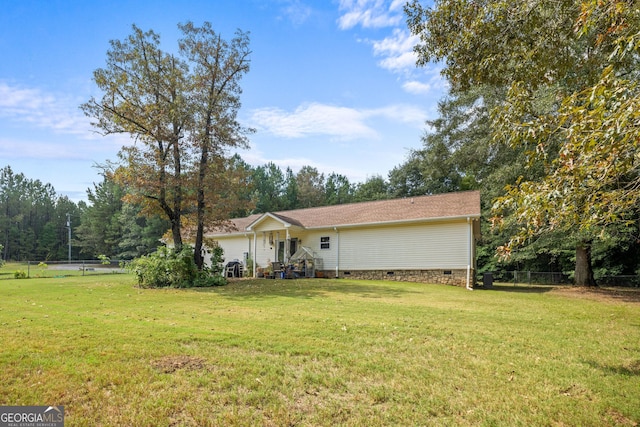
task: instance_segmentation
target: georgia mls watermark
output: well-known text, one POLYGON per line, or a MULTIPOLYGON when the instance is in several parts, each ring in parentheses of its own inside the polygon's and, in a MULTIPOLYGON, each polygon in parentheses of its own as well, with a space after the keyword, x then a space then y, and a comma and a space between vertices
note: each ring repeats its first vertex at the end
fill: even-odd
POLYGON ((0 427, 64 427, 64 406, 0 406, 0 427))

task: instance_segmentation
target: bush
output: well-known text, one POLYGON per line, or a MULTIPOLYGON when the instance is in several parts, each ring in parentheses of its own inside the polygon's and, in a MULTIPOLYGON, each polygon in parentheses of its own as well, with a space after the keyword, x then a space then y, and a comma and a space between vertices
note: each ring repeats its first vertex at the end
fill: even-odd
POLYGON ((227 284, 227 279, 223 276, 224 266, 223 249, 216 244, 208 251, 211 255, 211 265, 208 267, 204 267, 202 271, 199 271, 194 286, 198 287, 221 286, 227 284))
POLYGON ((19 270, 14 272, 14 278, 17 279, 25 279, 27 278, 27 274, 26 272, 22 270, 19 270))
POLYGON ((184 288, 191 287, 218 286, 226 284, 226 279, 220 274, 221 270, 217 268, 208 268, 198 271, 193 258, 193 248, 185 245, 181 251, 177 251, 164 247, 158 248, 156 252, 136 259, 127 264, 126 269, 136 275, 139 286, 147 288, 166 287, 184 288))

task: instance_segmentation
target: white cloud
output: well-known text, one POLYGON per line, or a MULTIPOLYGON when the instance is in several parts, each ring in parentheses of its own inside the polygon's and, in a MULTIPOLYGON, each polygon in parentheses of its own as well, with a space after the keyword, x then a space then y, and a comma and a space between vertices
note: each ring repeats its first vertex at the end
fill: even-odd
POLYGON ((37 127, 51 130, 57 133, 63 133, 90 136, 90 121, 78 110, 78 103, 74 100, 64 96, 58 96, 46 93, 36 88, 23 88, 12 86, 0 81, 0 118, 5 118, 12 121, 29 123, 37 127))
POLYGON ((402 86, 406 92, 416 95, 421 95, 439 93, 446 91, 448 87, 448 83, 445 78, 441 74, 442 68, 442 64, 437 64, 433 65, 429 65, 423 68, 424 72, 421 77, 424 77, 424 80, 413 79, 409 79, 404 82, 402 86))
POLYGON ((428 94, 433 89, 432 84, 419 82, 419 81, 412 80, 410 81, 406 81, 402 86, 405 91, 409 93, 418 95, 419 94, 428 94))
POLYGON ((314 135, 329 135, 341 140, 346 140, 362 138, 378 138, 377 132, 364 123, 366 117, 362 112, 350 108, 313 103, 300 106, 294 112, 287 112, 278 108, 264 108, 253 111, 252 120, 260 130, 261 128, 275 135, 290 138, 296 138, 314 135))
POLYGON ((409 125, 417 128, 421 128, 427 118, 426 112, 422 109, 414 106, 406 105, 393 105, 377 109, 365 110, 365 114, 369 117, 374 118, 385 118, 392 121, 409 125))
POLYGON ((392 30, 392 35, 382 40, 373 42, 374 54, 379 55, 396 56, 401 55, 407 52, 412 52, 413 48, 419 41, 418 37, 410 35, 410 34, 407 30, 403 30, 399 28, 396 28, 392 30))
POLYGON ((90 123, 90 119, 84 116, 79 109, 79 101, 68 96, 48 93, 38 88, 20 87, 0 82, 0 143, 0 158, 58 160, 86 160, 94 162, 103 162, 107 159, 114 159, 121 146, 132 144, 131 138, 125 134, 103 136, 95 132, 90 123), (24 130, 15 131, 13 128, 29 128, 29 139, 25 139, 24 130))
POLYGON ((298 0, 289 0, 285 2, 285 5, 282 10, 286 16, 294 25, 298 26, 304 23, 308 19, 312 12, 312 9, 298 0))
POLYGON ((37 141, 26 141, 18 139, 8 138, 0 138, 0 158, 6 158, 53 159, 86 160, 88 159, 86 151, 78 149, 76 145, 37 141))
POLYGON ((288 112, 278 108, 263 108, 254 111, 251 118, 257 128, 281 137, 292 138, 299 138, 320 135, 327 135, 339 140, 370 139, 380 139, 380 133, 370 123, 382 118, 393 122, 407 124, 417 127, 422 126, 427 115, 422 109, 416 107, 404 105, 395 105, 373 109, 359 109, 314 103, 302 105, 292 112, 288 112))
POLYGON ((403 21, 402 7, 404 1, 395 0, 391 2, 383 0, 339 0, 339 10, 343 13, 338 20, 339 28, 344 30, 353 28, 359 25, 365 28, 379 28, 399 25, 403 21))
POLYGON ((447 82, 440 76, 441 65, 429 65, 425 67, 417 67, 417 55, 414 51, 414 47, 420 42, 419 37, 411 34, 404 22, 403 7, 407 0, 339 0, 339 8, 342 14, 338 22, 340 29, 347 30, 361 24, 362 28, 383 27, 391 27, 390 32, 386 37, 376 40, 362 38, 358 40, 372 46, 373 55, 378 58, 378 66, 397 75, 404 91, 411 94, 418 95, 432 94, 438 96, 447 86, 447 82))
POLYGON ((404 71, 409 72, 415 70, 417 57, 412 48, 419 42, 418 37, 410 35, 409 31, 396 28, 392 31, 392 35, 381 40, 371 42, 373 49, 374 55, 384 58, 378 64, 383 68, 395 72, 400 72, 404 71))

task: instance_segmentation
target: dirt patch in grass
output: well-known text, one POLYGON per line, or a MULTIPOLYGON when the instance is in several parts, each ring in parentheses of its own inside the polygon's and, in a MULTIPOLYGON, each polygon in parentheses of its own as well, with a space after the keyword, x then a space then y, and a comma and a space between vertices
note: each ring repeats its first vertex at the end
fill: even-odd
POLYGON ((173 355, 167 356, 152 362, 152 366, 156 369, 165 373, 172 373, 180 369, 191 370, 202 370, 207 369, 206 361, 201 358, 183 355, 173 355))
POLYGON ((624 416, 624 415, 617 411, 613 409, 611 409, 608 414, 611 419, 615 422, 615 425, 620 426, 624 426, 637 427, 638 423, 624 416))
POLYGON ((565 286, 553 289, 552 293, 560 294, 571 297, 607 302, 619 302, 640 304, 640 288, 624 288, 602 287, 593 287, 565 286))

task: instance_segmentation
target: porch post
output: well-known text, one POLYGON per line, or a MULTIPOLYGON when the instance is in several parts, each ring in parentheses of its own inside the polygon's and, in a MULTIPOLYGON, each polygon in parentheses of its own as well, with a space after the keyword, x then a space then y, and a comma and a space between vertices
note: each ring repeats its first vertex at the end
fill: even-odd
POLYGON ((291 239, 289 231, 289 227, 285 229, 286 233, 285 248, 284 252, 285 260, 284 258, 285 263, 288 263, 290 258, 292 254, 290 252, 291 239))
POLYGON ((257 278, 257 262, 258 264, 257 255, 257 234, 255 230, 253 232, 253 278, 257 278))

